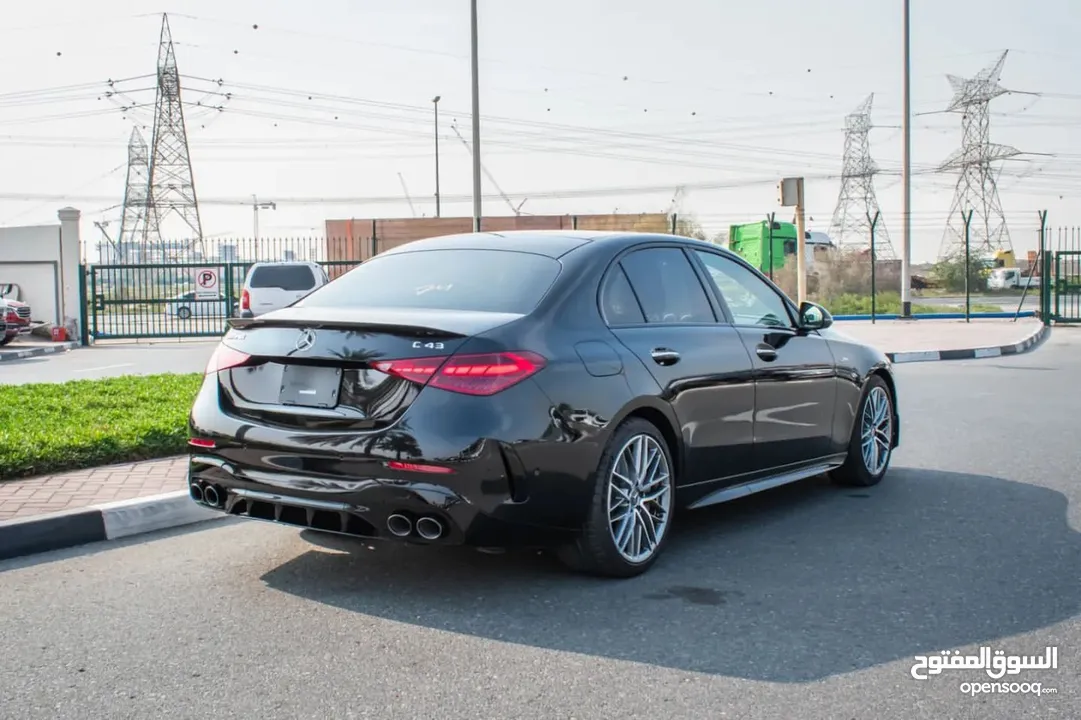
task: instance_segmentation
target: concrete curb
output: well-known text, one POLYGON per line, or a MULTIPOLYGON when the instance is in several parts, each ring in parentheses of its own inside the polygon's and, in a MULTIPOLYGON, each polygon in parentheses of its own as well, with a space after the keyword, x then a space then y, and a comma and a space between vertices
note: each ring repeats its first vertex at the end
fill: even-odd
POLYGON ((122 501, 58 513, 0 522, 0 560, 4 560, 187 525, 210 519, 224 517, 221 513, 196 505, 185 490, 165 494, 122 501))
POLYGON ((47 354, 62 352, 66 352, 79 346, 79 342, 69 341, 65 341, 46 346, 38 346, 22 350, 14 349, 0 349, 0 362, 29 358, 47 354))
POLYGON ((1050 333, 1050 327, 1046 326, 1042 327, 1027 338, 1018 343, 1008 345, 977 348, 908 352, 886 353, 887 357, 895 364, 915 362, 921 362, 986 358, 1020 354, 1031 350, 1045 339, 1050 333))

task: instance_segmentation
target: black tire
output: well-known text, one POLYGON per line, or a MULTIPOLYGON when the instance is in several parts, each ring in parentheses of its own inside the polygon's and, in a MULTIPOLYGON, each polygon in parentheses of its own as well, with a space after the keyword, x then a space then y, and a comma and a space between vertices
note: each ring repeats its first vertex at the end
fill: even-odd
POLYGON ((8 345, 12 341, 18 336, 14 335, 9 336, 5 335, 0 337, 0 346, 8 345))
POLYGON ((672 530, 675 510, 675 474, 670 450, 663 436, 653 424, 640 418, 631 418, 620 425, 612 435, 599 463, 586 524, 576 542, 559 549, 559 557, 570 569, 590 574, 616 578, 630 578, 640 575, 650 568, 663 551, 672 530), (612 475, 621 453, 633 439, 643 435, 652 439, 663 454, 667 469, 668 510, 664 516, 666 520, 651 554, 642 561, 632 561, 623 556, 617 547, 609 519, 608 498, 612 475))
POLYGON ((192 314, 191 310, 187 307, 180 307, 177 312, 177 317, 182 320, 187 320, 191 318, 192 314))
POLYGON ((896 414, 894 400, 885 381, 879 375, 872 375, 864 387, 853 427, 845 463, 829 474, 833 482, 844 487, 870 487, 878 484, 887 473, 892 459, 892 439, 896 432, 896 414), (863 415, 868 411, 868 403, 873 394, 880 395, 884 393, 888 405, 890 440, 890 446, 885 462, 877 472, 871 472, 864 459, 862 444, 863 415))

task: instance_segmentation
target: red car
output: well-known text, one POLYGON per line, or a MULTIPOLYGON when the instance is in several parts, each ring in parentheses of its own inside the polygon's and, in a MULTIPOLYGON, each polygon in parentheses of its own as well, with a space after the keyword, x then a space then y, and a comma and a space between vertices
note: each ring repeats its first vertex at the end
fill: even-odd
POLYGON ((3 302, 3 308, 5 328, 4 335, 0 341, 0 345, 4 345, 10 342, 21 333, 26 333, 30 331, 31 319, 31 310, 28 304, 6 298, 3 302))

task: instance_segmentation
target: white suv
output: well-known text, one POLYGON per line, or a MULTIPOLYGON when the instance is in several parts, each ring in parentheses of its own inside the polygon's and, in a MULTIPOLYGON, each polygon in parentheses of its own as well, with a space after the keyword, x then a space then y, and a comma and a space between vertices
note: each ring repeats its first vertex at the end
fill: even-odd
POLYGON ((253 317, 286 307, 301 299, 316 289, 328 283, 329 279, 322 267, 315 262, 299 261, 289 262, 259 262, 252 265, 247 274, 241 292, 239 307, 240 317, 253 317))

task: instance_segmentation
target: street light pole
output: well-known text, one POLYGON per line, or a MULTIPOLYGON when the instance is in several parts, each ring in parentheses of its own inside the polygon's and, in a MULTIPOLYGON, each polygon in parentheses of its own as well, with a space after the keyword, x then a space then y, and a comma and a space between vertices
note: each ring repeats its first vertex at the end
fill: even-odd
POLYGON ((902 317, 911 318, 911 146, 910 51, 910 0, 903 0, 903 109, 902 122, 903 144, 902 177, 903 194, 902 209, 902 254, 900 283, 902 317))
POLYGON ((477 19, 477 0, 470 0, 471 10, 471 55, 472 77, 472 134, 473 186, 473 226, 474 232, 480 232, 482 207, 481 202, 481 158, 480 135, 479 98, 478 24, 477 19))
POLYGON ((442 97, 437 95, 433 98, 434 114, 434 126, 435 130, 434 134, 435 148, 435 214, 438 219, 440 216, 440 183, 439 160, 439 126, 438 103, 442 97))

